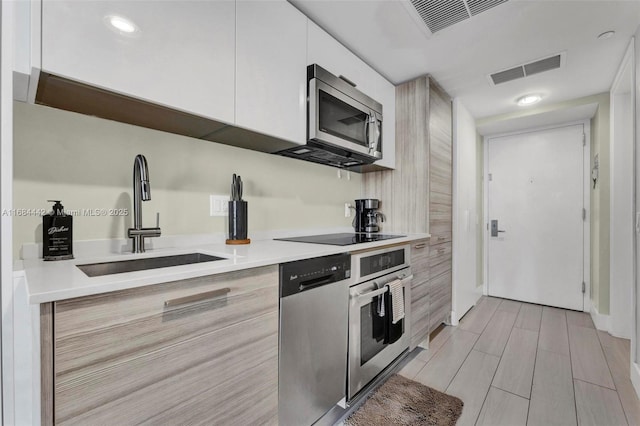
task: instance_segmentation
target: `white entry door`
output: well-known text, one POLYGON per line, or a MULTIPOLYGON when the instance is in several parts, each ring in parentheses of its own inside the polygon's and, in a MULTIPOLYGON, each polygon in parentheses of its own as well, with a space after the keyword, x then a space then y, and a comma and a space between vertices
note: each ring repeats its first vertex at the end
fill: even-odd
POLYGON ((583 310, 584 252, 583 217, 584 199, 584 168, 583 124, 487 139, 488 218, 487 287, 488 295, 576 310, 583 310))

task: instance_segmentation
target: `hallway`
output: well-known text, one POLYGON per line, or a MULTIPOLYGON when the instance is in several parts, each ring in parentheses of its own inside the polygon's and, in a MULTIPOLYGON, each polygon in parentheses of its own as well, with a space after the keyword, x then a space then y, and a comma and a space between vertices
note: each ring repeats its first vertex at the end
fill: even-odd
POLYGON ((585 313, 541 306, 484 296, 465 316, 457 327, 445 326, 431 341, 429 351, 417 348, 399 374, 463 399, 464 409, 458 425, 631 425, 640 425, 640 404, 629 378, 630 341, 613 337, 607 333, 596 330, 589 315, 585 313))

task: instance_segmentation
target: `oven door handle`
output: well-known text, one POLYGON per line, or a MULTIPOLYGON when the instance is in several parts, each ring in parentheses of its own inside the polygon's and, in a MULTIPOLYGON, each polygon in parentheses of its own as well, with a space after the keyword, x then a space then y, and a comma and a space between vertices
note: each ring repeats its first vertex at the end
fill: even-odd
MULTIPOLYGON (((376 290, 370 292, 364 293, 357 293, 356 295, 358 299, 371 299, 387 292, 389 287, 386 285, 385 286, 376 290)), ((413 277, 413 275, 406 276, 402 275, 402 276, 397 277, 403 284, 407 281, 411 280, 413 277)))
POLYGON ((385 293, 388 291, 388 287, 385 285, 384 287, 370 292, 364 293, 357 293, 358 300, 359 299, 371 299, 374 297, 376 297, 385 293))

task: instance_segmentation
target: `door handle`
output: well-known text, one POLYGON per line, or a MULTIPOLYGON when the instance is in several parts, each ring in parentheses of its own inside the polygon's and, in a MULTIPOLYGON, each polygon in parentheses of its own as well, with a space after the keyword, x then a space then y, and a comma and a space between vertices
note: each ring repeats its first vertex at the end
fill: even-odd
POLYGON ((225 288, 206 292, 189 296, 174 299, 165 301, 164 304, 165 307, 170 307, 187 304, 206 301, 207 300, 224 297, 232 290, 229 288, 225 288))
POLYGON ((491 220, 491 237, 498 237, 498 233, 506 233, 506 230, 499 230, 498 227, 498 220, 491 220))

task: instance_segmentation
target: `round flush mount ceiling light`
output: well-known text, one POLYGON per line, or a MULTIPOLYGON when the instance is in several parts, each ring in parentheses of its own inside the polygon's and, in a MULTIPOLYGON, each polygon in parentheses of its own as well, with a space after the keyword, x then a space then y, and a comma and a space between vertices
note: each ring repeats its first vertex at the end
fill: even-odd
POLYGON ((597 38, 601 40, 605 40, 610 38, 614 36, 615 35, 615 31, 611 30, 607 31, 606 31, 600 34, 599 34, 597 38))
POLYGON ((109 15, 104 18, 106 24, 113 30, 123 35, 134 35, 140 31, 136 24, 130 20, 121 16, 115 15, 109 15))
POLYGON ((542 96, 538 94, 529 94, 521 97, 517 99, 516 103, 520 106, 527 106, 535 104, 541 101, 542 100, 542 96))

